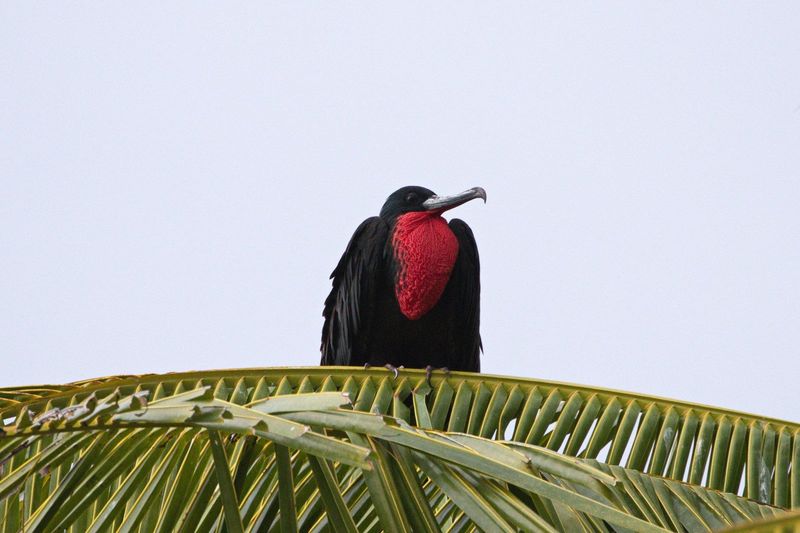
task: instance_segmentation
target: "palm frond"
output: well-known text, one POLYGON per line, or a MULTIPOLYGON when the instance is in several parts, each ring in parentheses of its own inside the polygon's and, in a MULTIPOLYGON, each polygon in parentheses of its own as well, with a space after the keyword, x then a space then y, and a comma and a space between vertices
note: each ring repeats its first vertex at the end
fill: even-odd
POLYGON ((228 531, 285 529, 307 531, 330 527, 347 531, 390 531, 495 529, 534 531, 610 531, 614 528, 641 531, 692 531, 698 528, 716 528, 779 513, 777 509, 741 498, 658 478, 593 461, 571 458, 536 445, 494 441, 478 436, 421 429, 386 415, 353 411, 348 392, 294 393, 230 402, 231 396, 204 385, 148 401, 149 391, 137 390, 124 397, 118 389, 99 399, 95 392, 65 408, 53 407, 34 417, 29 411, 4 428, 4 471, 0 481, 4 522, 28 531, 52 531, 82 525, 89 531, 170 529, 217 530, 225 523, 228 531))
POLYGON ((782 514, 775 518, 769 518, 741 524, 724 530, 725 533, 794 533, 800 530, 800 511, 794 511, 794 512, 782 514))
POLYGON ((78 383, 69 388, 50 386, 11 389, 9 393, 0 392, 0 412, 4 419, 14 419, 55 407, 64 408, 94 393, 98 397, 118 391, 129 394, 136 390, 149 392, 154 398, 207 384, 217 397, 238 404, 266 395, 338 390, 350 393, 357 410, 376 411, 416 423, 424 427, 534 444, 569 455, 591 459, 739 495, 784 507, 800 507, 800 471, 790 469, 790 465, 800 463, 800 424, 707 406, 642 395, 562 383, 452 372, 448 379, 436 375, 430 391, 421 372, 406 370, 394 381, 385 371, 330 367, 305 368, 231 370, 103 379, 78 383), (424 403, 428 412, 412 412, 424 403))
MULTIPOLYGON (((4 397, 0 433, 0 513, 6 531, 55 529, 168 531, 176 527, 188 530, 322 530, 373 531, 464 530, 498 524, 501 529, 530 531, 581 530, 689 531, 714 529, 783 513, 780 509, 698 482, 697 477, 671 479, 660 476, 678 469, 649 469, 668 439, 667 463, 695 464, 695 454, 706 453, 710 472, 718 446, 717 430, 733 412, 659 399, 570 385, 465 374, 434 378, 431 391, 422 372, 405 371, 397 382, 378 370, 315 368, 207 372, 89 381, 67 387, 16 388, 4 397), (703 421, 688 440, 684 426, 700 415, 703 421), (598 453, 618 449, 624 436, 626 454, 598 453), (675 432, 659 442, 653 435, 675 432)), ((752 461, 771 465, 769 500, 779 495, 781 445, 797 453, 797 425, 735 413, 747 428, 759 427, 760 447, 749 445, 756 430, 749 430, 740 472, 748 472, 752 461), (773 426, 782 428, 773 444, 764 443, 773 426), (770 462, 763 456, 774 446, 770 462)), ((738 448, 729 446, 726 464, 737 461, 738 448)), ((785 497, 798 494, 796 486, 786 486, 785 497)), ((765 495, 763 475, 757 496, 765 495)))

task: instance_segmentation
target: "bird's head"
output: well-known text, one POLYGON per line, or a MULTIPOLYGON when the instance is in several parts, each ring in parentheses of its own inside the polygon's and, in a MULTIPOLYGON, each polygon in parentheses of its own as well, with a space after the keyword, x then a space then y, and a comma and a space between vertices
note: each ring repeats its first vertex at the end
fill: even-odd
POLYGON ((388 197, 380 212, 380 216, 389 223, 397 219, 400 215, 411 212, 427 212, 437 215, 473 199, 480 198, 486 201, 486 191, 480 187, 475 187, 454 195, 446 196, 439 196, 429 189, 418 186, 407 186, 399 189, 388 197))

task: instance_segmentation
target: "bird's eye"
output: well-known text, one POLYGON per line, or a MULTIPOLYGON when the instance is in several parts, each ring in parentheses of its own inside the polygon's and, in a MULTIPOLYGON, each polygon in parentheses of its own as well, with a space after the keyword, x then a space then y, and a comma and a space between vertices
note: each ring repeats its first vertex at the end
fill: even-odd
POLYGON ((405 198, 405 201, 409 203, 415 201, 417 198, 417 194, 412 192, 410 193, 408 193, 405 198))

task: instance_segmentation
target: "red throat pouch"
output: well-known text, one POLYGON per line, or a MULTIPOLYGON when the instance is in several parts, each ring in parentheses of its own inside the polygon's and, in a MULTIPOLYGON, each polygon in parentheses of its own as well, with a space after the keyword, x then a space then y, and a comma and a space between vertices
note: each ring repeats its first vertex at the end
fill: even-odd
POLYGON ((419 319, 432 309, 440 298, 448 282, 458 254, 459 246, 458 241, 446 222, 441 216, 427 212, 410 212, 398 217, 392 239, 398 271, 395 283, 395 292, 402 314, 413 321, 419 319))

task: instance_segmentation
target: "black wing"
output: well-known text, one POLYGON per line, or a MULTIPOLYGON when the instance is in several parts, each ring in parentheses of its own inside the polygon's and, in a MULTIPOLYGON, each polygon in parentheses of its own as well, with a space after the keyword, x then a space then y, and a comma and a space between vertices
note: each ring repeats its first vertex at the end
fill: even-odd
POLYGON ((386 244, 389 231, 385 221, 377 216, 365 220, 356 230, 338 264, 331 275, 333 287, 325 302, 323 313, 325 319, 322 332, 321 351, 321 365, 351 365, 353 352, 358 336, 364 333, 365 322, 372 310, 376 285, 384 269, 386 244))
POLYGON ((462 219, 452 219, 448 225, 459 241, 459 253, 448 286, 448 301, 452 302, 453 312, 457 334, 454 340, 456 347, 455 352, 459 360, 447 363, 450 369, 480 372, 480 353, 483 348, 479 330, 480 318, 480 265, 477 247, 472 230, 462 219))

